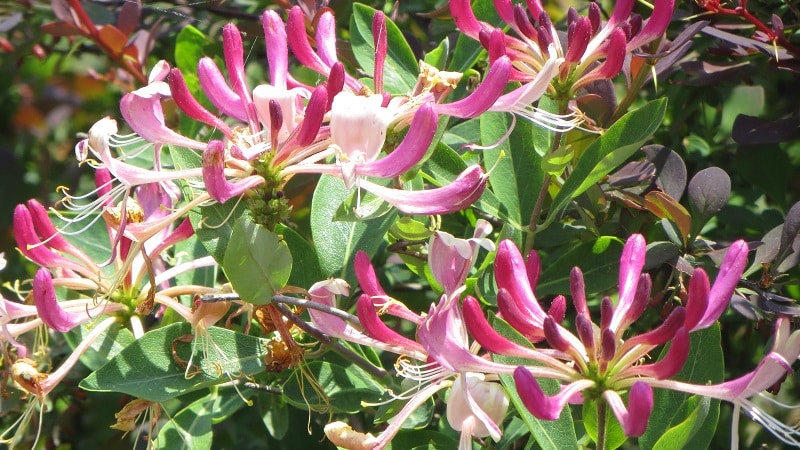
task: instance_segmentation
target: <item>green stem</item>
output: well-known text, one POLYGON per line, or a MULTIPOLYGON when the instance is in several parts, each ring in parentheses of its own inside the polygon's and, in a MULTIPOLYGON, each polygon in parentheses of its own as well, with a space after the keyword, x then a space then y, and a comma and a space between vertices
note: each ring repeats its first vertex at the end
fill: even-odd
POLYGON ((605 402, 602 397, 599 397, 596 403, 597 411, 597 443, 596 450, 604 450, 606 445, 607 419, 607 406, 605 402))

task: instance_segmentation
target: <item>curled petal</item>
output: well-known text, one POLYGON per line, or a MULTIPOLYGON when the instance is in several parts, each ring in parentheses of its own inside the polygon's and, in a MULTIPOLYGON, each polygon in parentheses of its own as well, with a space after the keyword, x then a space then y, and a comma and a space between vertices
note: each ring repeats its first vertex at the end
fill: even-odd
POLYGON ((237 183, 232 183, 227 180, 224 173, 225 163, 225 158, 223 144, 220 140, 214 140, 209 142, 206 149, 203 154, 202 165, 203 179, 207 190, 210 196, 220 203, 224 203, 231 198, 235 197, 254 187, 264 183, 264 178, 255 175, 249 176, 237 183))
POLYGON ((663 358, 655 363, 648 365, 642 365, 635 367, 636 374, 643 376, 651 376, 660 379, 667 379, 671 378, 679 373, 683 367, 687 359, 690 345, 689 333, 682 326, 678 331, 670 342, 670 346, 663 358))
POLYGON ((452 387, 448 397, 446 414, 449 422, 455 430, 465 432, 467 423, 472 425, 469 433, 471 437, 483 438, 489 436, 496 442, 501 438, 501 431, 499 426, 508 410, 509 400, 502 387, 499 383, 483 381, 483 374, 467 373, 457 378, 452 387))
POLYGON ((518 367, 514 372, 514 380, 517 391, 524 405, 536 418, 543 420, 557 420, 570 398, 585 389, 592 386, 594 382, 584 379, 576 381, 562 388, 561 392, 553 396, 546 395, 539 385, 534 376, 524 367, 518 367))
POLYGON ((142 89, 124 95, 120 103, 120 110, 128 125, 140 136, 150 143, 175 145, 198 150, 204 148, 205 144, 177 133, 166 126, 159 95, 140 95, 142 89))
POLYGON ((169 84, 173 99, 181 110, 190 117, 218 129, 227 136, 231 137, 233 133, 229 126, 223 121, 208 111, 192 96, 180 70, 176 68, 171 70, 167 79, 169 84))
POLYGON ((622 426, 626 436, 635 437, 641 436, 646 430, 649 419, 653 406, 653 392, 651 387, 647 383, 641 382, 636 382, 631 387, 629 394, 628 408, 626 408, 620 396, 616 392, 609 390, 604 391, 603 396, 619 421, 622 426))
POLYGON ((492 353, 513 356, 517 356, 530 358, 538 356, 536 351, 532 349, 524 347, 506 338, 493 329, 486 319, 477 300, 470 296, 468 296, 464 299, 462 307, 465 324, 470 334, 483 348, 492 353))
POLYGON ((403 213, 414 215, 446 214, 458 211, 467 207, 477 200, 483 192, 488 177, 479 165, 473 165, 464 170, 459 176, 448 185, 438 188, 416 191, 395 190, 364 180, 360 180, 360 187, 376 195, 394 206, 403 213))
POLYGON ((544 319, 534 317, 509 291, 504 288, 499 288, 497 295, 497 301, 499 310, 505 320, 514 328, 527 338, 533 342, 538 342, 544 337, 543 324, 544 319))
POLYGON ((437 116, 431 103, 426 103, 419 108, 416 113, 405 137, 398 147, 385 157, 364 164, 360 164, 355 167, 356 175, 370 176, 384 178, 394 178, 404 173, 422 161, 434 137, 437 126, 437 116))
POLYGON ((418 343, 401 335, 388 327, 380 319, 375 310, 375 306, 368 295, 362 293, 357 302, 357 313, 361 324, 370 336, 378 340, 397 347, 405 347, 421 353, 425 352, 424 348, 418 343))
POLYGON ((654 3, 654 8, 650 17, 644 25, 641 31, 632 38, 628 43, 627 47, 629 51, 640 47, 663 35, 671 20, 674 10, 675 0, 656 0, 654 3))
POLYGON ((504 240, 499 244, 495 264, 495 276, 498 288, 507 290, 513 300, 523 305, 523 309, 527 312, 526 316, 541 328, 546 314, 539 304, 529 283, 527 267, 518 248, 511 240, 504 240))
POLYGON ((49 217, 45 208, 35 199, 32 199, 27 201, 27 209, 30 215, 35 232, 37 235, 46 240, 49 246, 62 252, 74 255, 85 255, 78 249, 71 244, 57 231, 49 217))
POLYGON ((48 269, 44 268, 40 268, 35 274, 33 284, 33 290, 34 302, 39 316, 46 325, 60 332, 66 332, 86 321, 92 317, 85 313, 70 313, 63 310, 56 298, 52 278, 48 269))
POLYGON ((449 115, 464 118, 468 118, 475 117, 492 108, 507 86, 511 70, 511 60, 506 56, 502 56, 493 63, 480 86, 473 91, 470 95, 461 100, 447 104, 441 104, 437 106, 437 113, 449 115))
POLYGON ((662 324, 654 330, 635 336, 625 342, 624 346, 627 348, 633 345, 644 345, 655 346, 664 344, 674 338, 676 334, 684 325, 686 315, 684 307, 676 307, 662 324))

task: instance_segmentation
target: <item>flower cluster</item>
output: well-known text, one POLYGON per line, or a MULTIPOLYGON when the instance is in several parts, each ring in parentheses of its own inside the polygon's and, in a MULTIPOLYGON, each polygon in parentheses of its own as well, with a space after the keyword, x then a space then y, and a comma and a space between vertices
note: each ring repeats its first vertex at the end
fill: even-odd
MULTIPOLYGON (((400 30, 384 13, 359 4, 353 6, 354 29, 341 34, 332 9, 303 4, 258 15, 266 46, 266 79, 259 79, 239 28, 231 22, 220 29, 222 57, 202 56, 190 66, 158 61, 141 82, 120 100, 121 123, 109 116, 95 122, 74 149, 78 164, 94 169, 94 189, 84 196, 67 192, 51 211, 34 199, 15 207, 12 234, 20 253, 31 263, 30 279, 12 285, 19 300, 0 298, 0 349, 7 387, 28 400, 18 420, 0 435, 0 441, 17 447, 38 408, 42 419, 56 391, 81 360, 93 371, 80 384, 86 390, 119 392, 131 398, 112 427, 125 431, 149 429, 148 443, 162 448, 183 444, 238 408, 267 400, 331 414, 308 419, 336 446, 351 449, 385 449, 434 404, 443 442, 463 450, 512 440, 525 425, 534 436, 541 421, 563 420, 582 404, 586 438, 605 448, 611 426, 644 444, 653 429, 670 427, 653 403, 665 391, 726 401, 734 406, 733 446, 738 446, 738 412, 743 411, 786 444, 800 446, 800 433, 762 410, 752 399, 775 391, 800 355, 800 333, 791 327, 791 308, 777 306, 762 315, 775 319, 771 348, 752 371, 728 381, 687 379, 681 371, 709 348, 697 348, 697 338, 712 335, 742 280, 763 264, 765 273, 751 295, 786 300, 776 289, 777 269, 796 259, 799 205, 748 271, 749 244, 739 239, 728 246, 712 278, 699 265, 701 251, 718 246, 699 234, 728 199, 720 176, 689 185, 691 213, 679 203, 687 173, 675 151, 647 149, 648 161, 628 162, 663 121, 666 102, 657 100, 626 114, 648 75, 635 58, 657 60, 669 54, 662 42, 677 2, 655 0, 647 20, 634 13, 634 0, 618 0, 606 21, 599 3, 589 2, 584 15, 570 7, 561 25, 539 1, 489 0, 503 24, 495 27, 477 16, 480 2, 453 0, 449 6, 455 29, 465 36, 450 53, 450 37, 419 63, 400 30), (576 256, 597 237, 591 256, 619 269, 617 288, 596 270, 554 275, 541 268, 586 265, 576 256), (214 386, 168 420, 157 434, 162 402, 214 386), (403 282, 405 288, 431 287, 436 296, 421 306, 403 302, 394 287, 403 282), (625 163, 642 190, 613 194, 613 171, 625 163), (354 392, 377 393, 360 407, 375 416, 375 429, 352 416, 354 392), (669 280, 650 279, 648 257, 670 257, 669 280), (636 72, 635 89, 617 105, 613 79, 636 72), (70 350, 54 358, 47 337, 61 333, 70 350), (298 185, 321 177, 308 208, 298 185), (563 217, 553 246, 540 233, 563 217), (674 292, 657 320, 647 310, 674 292), (590 110, 595 98, 612 99, 605 113, 590 110), (659 177, 670 171, 684 178, 667 186, 659 177), (353 55, 340 52, 344 36, 353 39, 353 55), (644 235, 663 238, 650 253, 644 235), (428 283, 406 283, 408 269, 428 283), (349 396, 346 407, 332 400, 344 391, 349 396), (395 379, 381 366, 392 357, 395 379), (457 61, 470 79, 450 71, 457 61), (382 256, 404 264, 377 265, 382 256), (515 127, 517 115, 534 123, 515 127), (181 429, 188 415, 196 429, 181 429), (353 313, 338 309, 349 299, 353 313)), ((81 34, 126 48, 117 34, 135 29, 121 17, 119 27, 96 27, 75 1, 53 2, 61 16, 80 13, 81 34)), ((686 29, 670 59, 685 54, 693 28, 686 29)), ((281 418, 263 416, 269 432, 279 439, 281 418)))

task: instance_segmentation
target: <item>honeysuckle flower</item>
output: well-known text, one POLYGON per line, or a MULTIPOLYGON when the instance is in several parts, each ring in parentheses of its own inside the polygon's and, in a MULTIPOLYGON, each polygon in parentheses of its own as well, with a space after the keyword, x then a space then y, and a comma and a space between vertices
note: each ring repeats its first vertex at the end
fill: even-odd
POLYGON ((11 448, 15 448, 31 420, 38 406, 40 413, 39 426, 33 447, 36 447, 41 430, 42 418, 46 403, 46 398, 73 368, 79 359, 108 328, 116 322, 116 318, 109 317, 96 324, 92 328, 59 367, 51 373, 43 373, 39 371, 39 364, 36 360, 24 357, 15 360, 10 368, 10 374, 16 387, 31 395, 19 418, 0 435, 0 442, 8 444, 11 448))
POLYGON ((448 415, 454 428, 461 432, 461 449, 471 448, 471 438, 491 436, 496 442, 501 436, 500 424, 509 402, 503 389, 496 381, 496 373, 513 373, 515 366, 496 363, 475 354, 465 327, 458 298, 469 271, 474 264, 479 245, 493 246, 485 237, 492 229, 488 223, 481 221, 477 225, 474 237, 470 239, 458 239, 442 231, 433 237, 429 245, 429 263, 435 276, 446 288, 438 303, 432 306, 427 314, 415 314, 398 301, 388 297, 378 282, 368 257, 361 251, 356 258, 356 274, 364 292, 357 301, 357 315, 364 332, 354 336, 344 331, 348 326, 342 319, 325 317, 325 313, 318 311, 311 314, 319 316, 317 323, 328 322, 327 329, 332 330, 337 323, 340 331, 334 330, 335 335, 362 344, 391 351, 400 355, 395 367, 399 375, 415 383, 416 387, 400 394, 392 393, 392 397, 406 402, 386 428, 377 436, 355 432, 345 424, 335 423, 326 428, 326 433, 333 442, 346 448, 383 448, 392 440, 410 414, 437 392, 451 387, 448 415), (417 325, 416 340, 403 336, 387 326, 380 318, 379 313, 386 313, 404 318, 417 325), (364 337, 380 342, 379 346, 371 343, 364 337))
POLYGON ((568 29, 565 40, 561 38, 552 21, 539 0, 527 1, 527 8, 507 0, 494 0, 499 17, 514 31, 515 36, 511 36, 484 22, 478 21, 468 0, 454 0, 449 5, 457 28, 472 38, 478 40, 488 49, 491 61, 501 55, 508 55, 514 63, 511 79, 525 83, 520 89, 532 91, 526 94, 516 93, 519 103, 504 99, 505 110, 509 110, 540 124, 562 131, 578 124, 566 116, 551 116, 532 107, 530 103, 538 99, 534 92, 539 92, 543 84, 551 95, 572 99, 580 89, 597 80, 613 78, 620 72, 627 54, 662 36, 671 20, 675 0, 656 0, 651 17, 643 23, 638 15, 631 15, 633 0, 618 1, 608 22, 602 23, 599 6, 589 3, 587 16, 580 16, 574 8, 570 8, 567 18, 568 29), (514 104, 515 109, 507 109, 514 104))
POLYGON ((538 258, 531 256, 527 265, 511 241, 501 241, 495 261, 495 274, 498 287, 498 305, 503 317, 512 326, 533 341, 546 340, 552 350, 533 349, 512 342, 493 331, 474 301, 465 301, 464 312, 467 327, 474 338, 491 353, 527 357, 536 360, 540 365, 519 366, 514 373, 517 389, 524 403, 534 416, 544 420, 556 420, 566 404, 582 397, 594 399, 610 407, 628 436, 636 437, 645 432, 653 404, 653 387, 664 387, 692 393, 697 392, 669 379, 680 371, 689 353, 689 333, 710 326, 722 314, 747 263, 748 246, 744 241, 736 241, 727 251, 713 286, 709 286, 708 278, 702 268, 695 269, 691 279, 686 305, 675 308, 659 327, 639 335, 627 336, 630 325, 640 318, 650 298, 651 282, 648 274, 643 274, 646 244, 642 236, 633 234, 625 244, 620 261, 619 296, 615 305, 608 297, 602 299, 599 322, 593 322, 587 306, 582 273, 576 268, 571 273, 570 284, 576 312, 574 333, 559 324, 551 312, 545 312, 533 293, 538 275, 538 258), (544 394, 536 378, 550 378, 559 380, 562 389, 554 395, 544 394), (646 364, 639 362, 668 341, 671 345, 663 358, 657 362, 646 364), (544 376, 541 368, 550 368, 552 373, 544 376), (627 407, 623 398, 627 394, 627 407))
POLYGON ((482 374, 469 373, 456 379, 447 398, 446 416, 449 424, 456 430, 462 432, 459 444, 460 449, 472 449, 472 438, 482 438, 490 436, 498 441, 497 429, 491 425, 487 426, 487 422, 495 424, 501 423, 507 411, 510 402, 500 383, 485 381, 482 374), (484 413, 486 417, 481 417, 480 412, 484 413))

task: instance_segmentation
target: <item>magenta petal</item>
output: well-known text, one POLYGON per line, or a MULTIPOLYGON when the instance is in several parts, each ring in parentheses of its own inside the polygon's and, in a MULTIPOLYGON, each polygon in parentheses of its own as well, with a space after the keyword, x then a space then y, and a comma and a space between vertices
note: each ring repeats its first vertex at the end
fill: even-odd
POLYGON ((40 268, 35 274, 33 284, 33 290, 34 302, 39 316, 46 325, 60 332, 66 332, 90 318, 87 314, 75 313, 68 313, 61 308, 56 298, 52 278, 48 269, 44 268, 40 268))
POLYGON ((613 391, 606 391, 602 394, 622 426, 626 436, 633 437, 641 436, 646 430, 653 406, 653 394, 652 387, 646 383, 638 381, 631 386, 629 393, 628 408, 626 408, 618 394, 613 391))
POLYGON ((376 93, 383 93, 383 83, 384 65, 388 48, 387 40, 386 19, 382 11, 377 11, 373 18, 372 25, 372 30, 375 50, 374 85, 376 93))
POLYGON ((651 15, 640 32, 629 41, 627 47, 629 51, 638 48, 663 35, 671 20, 674 10, 675 0, 656 0, 654 3, 654 8, 651 15))
POLYGON ((505 289, 515 301, 524 305, 528 318, 541 327, 546 314, 539 304, 529 283, 527 267, 518 248, 511 240, 504 240, 499 244, 495 262, 495 277, 498 288, 505 289))
POLYGON ((626 36, 623 30, 619 28, 612 33, 606 48, 606 57, 602 64, 588 74, 581 78, 581 82, 576 85, 575 89, 592 81, 600 79, 610 79, 616 76, 622 69, 626 56, 626 36))
POLYGON ((479 22, 472 11, 472 7, 469 0, 452 0, 450 3, 450 12, 457 27, 464 33, 473 39, 478 40, 479 33, 487 26, 479 22))
POLYGON ((25 256, 39 265, 47 267, 61 267, 65 269, 84 271, 83 267, 71 260, 60 255, 53 251, 47 246, 42 244, 34 226, 33 220, 29 211, 25 205, 19 204, 15 209, 13 215, 13 234, 20 252, 25 256))
POLYGON ((514 7, 512 4, 511 0, 493 0, 495 7, 500 19, 509 24, 513 24, 515 22, 514 13, 514 7))
POLYGON ((207 190, 210 196, 220 203, 223 203, 232 198, 240 195, 247 190, 263 183, 264 179, 259 176, 250 176, 236 183, 228 182, 224 174, 225 162, 224 148, 222 142, 217 139, 208 143, 207 147, 203 154, 202 161, 202 167, 203 179, 207 190))
POLYGON ((466 327, 470 334, 483 348, 492 353, 514 356, 529 357, 530 353, 536 351, 521 346, 507 339, 494 330, 488 322, 485 317, 478 301, 469 295, 463 300, 462 309, 466 327))
POLYGON ((387 188, 365 180, 360 180, 360 187, 376 195, 394 206, 403 213, 415 215, 446 214, 462 210, 477 200, 483 192, 488 177, 479 165, 473 165, 464 170, 459 176, 448 185, 438 188, 416 191, 399 190, 387 188))
POLYGON ((557 324, 561 324, 565 318, 566 310, 566 299, 563 295, 559 295, 554 298, 548 310, 548 314, 557 324))
POLYGON ((534 377, 528 370, 523 367, 518 367, 514 372, 514 380, 517 391, 523 403, 530 412, 537 418, 541 420, 557 420, 566 403, 562 396, 563 403, 556 400, 555 398, 547 396, 543 391, 534 377))
POLYGON ((744 240, 740 240, 733 243, 726 253, 715 280, 709 294, 708 307, 702 319, 694 329, 699 329, 707 327, 716 321, 728 305, 734 290, 740 280, 747 263, 749 249, 747 244, 744 240))
POLYGON ((514 328, 527 338, 533 342, 538 342, 544 337, 543 324, 543 319, 538 319, 526 309, 504 288, 499 288, 497 295, 497 300, 498 308, 503 318, 514 328))
POLYGON ((354 260, 354 271, 360 286, 363 292, 371 297, 379 297, 388 298, 388 296, 378 281, 374 268, 367 253, 361 250, 356 253, 354 260))
POLYGON ((234 134, 226 123, 216 116, 212 114, 207 110, 192 96, 180 70, 175 68, 170 71, 167 81, 168 80, 173 99, 179 108, 190 117, 218 129, 229 138, 234 134))
POLYGON ((299 6, 293 6, 289 11, 286 28, 289 48, 301 64, 323 75, 327 76, 329 70, 329 66, 325 64, 318 54, 314 52, 310 45, 306 34, 305 19, 303 12, 299 6))
POLYGON ((120 111, 128 124, 140 137, 149 142, 157 144, 170 144, 198 150, 204 148, 206 144, 184 136, 174 131, 166 126, 159 95, 139 95, 139 90, 124 95, 120 103, 120 111))
POLYGON ((329 101, 329 95, 326 85, 319 85, 312 93, 305 110, 305 115, 296 136, 296 143, 301 146, 307 146, 314 142, 319 134, 329 101))
POLYGON ((241 121, 247 122, 247 116, 241 99, 229 86, 223 75, 213 60, 207 57, 203 57, 198 64, 197 75, 202 89, 209 100, 226 115, 241 121))
POLYGON ((366 294, 362 294, 357 301, 357 314, 361 323, 368 335, 378 340, 393 346, 408 348, 421 353, 425 352, 424 348, 418 343, 399 334, 385 325, 376 312, 374 304, 370 297, 366 294))
POLYGON ((670 341, 670 346, 663 358, 655 363, 648 365, 642 365, 634 367, 635 373, 642 376, 650 376, 660 379, 667 379, 671 378, 679 373, 683 367, 688 357, 690 345, 689 333, 682 326, 670 341))
POLYGON ((635 297, 640 276, 645 262, 646 244, 644 237, 639 234, 633 234, 626 242, 620 260, 619 283, 619 299, 615 309, 615 313, 610 325, 610 328, 616 332, 619 328, 633 302, 635 297))
POLYGON ((531 250, 528 255, 527 259, 525 260, 526 272, 531 288, 535 290, 538 283, 538 280, 541 274, 541 258, 536 250, 531 250))
POLYGON ((262 23, 266 40, 270 43, 266 47, 270 78, 270 84, 276 87, 285 89, 287 87, 288 57, 287 37, 285 24, 276 11, 269 9, 264 12, 262 19, 262 23))
POLYGON ((508 83, 511 70, 511 60, 506 56, 502 56, 493 63, 480 86, 473 91, 470 95, 461 100, 452 103, 437 105, 437 113, 449 115, 462 118, 469 118, 477 116, 491 108, 502 94, 508 83))
POLYGON ((582 272, 579 267, 574 267, 570 273, 570 290, 572 297, 573 304, 578 314, 589 320, 591 319, 586 298, 585 289, 585 284, 582 272))
POLYGON ((572 31, 565 56, 565 62, 571 64, 580 61, 586 49, 591 37, 591 24, 588 18, 584 17, 580 17, 571 27, 572 31))
POLYGON ((385 157, 366 163, 356 165, 355 170, 356 175, 384 178, 394 178, 404 173, 420 162, 425 155, 434 137, 437 127, 437 116, 431 103, 426 103, 419 108, 416 113, 405 137, 398 147, 385 157))
POLYGON ((686 329, 691 331, 695 329, 704 315, 708 305, 708 300, 710 289, 710 283, 707 275, 702 268, 695 268, 691 276, 688 288, 688 294, 686 304, 686 318, 684 326, 686 329))
POLYGON ((644 345, 655 346, 665 344, 673 338, 680 328, 684 328, 685 318, 685 309, 679 306, 675 308, 659 327, 645 333, 637 335, 626 341, 624 344, 626 348, 633 345, 644 345))
POLYGON ((49 217, 45 208, 35 199, 32 199, 27 201, 27 209, 30 215, 35 232, 41 239, 47 240, 47 245, 62 252, 74 255, 84 254, 71 244, 57 231, 49 217))
POLYGON ((336 47, 336 25, 334 16, 330 10, 325 10, 318 16, 316 27, 316 44, 318 53, 325 65, 329 67, 338 62, 336 47))

